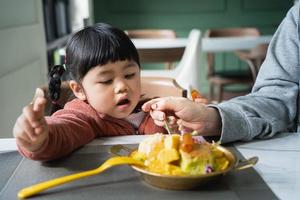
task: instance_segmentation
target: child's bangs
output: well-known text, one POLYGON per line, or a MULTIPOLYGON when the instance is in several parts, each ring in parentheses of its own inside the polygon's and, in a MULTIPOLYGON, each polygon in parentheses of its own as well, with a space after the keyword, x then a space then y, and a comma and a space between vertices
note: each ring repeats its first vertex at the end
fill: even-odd
POLYGON ((133 60, 139 64, 139 59, 137 54, 138 54, 133 44, 130 40, 123 40, 119 38, 97 38, 99 39, 95 41, 91 41, 90 40, 91 44, 86 46, 88 47, 87 51, 86 58, 84 60, 88 61, 87 66, 93 67, 99 65, 104 65, 110 62, 115 62, 121 60, 133 60))

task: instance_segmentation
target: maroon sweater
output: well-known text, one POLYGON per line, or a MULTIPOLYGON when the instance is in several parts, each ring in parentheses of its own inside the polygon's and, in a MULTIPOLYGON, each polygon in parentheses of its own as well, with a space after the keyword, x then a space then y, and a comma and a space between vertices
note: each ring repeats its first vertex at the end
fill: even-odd
POLYGON ((76 149, 90 142, 97 137, 129 135, 142 134, 152 134, 157 132, 166 133, 166 130, 162 127, 155 125, 149 113, 146 113, 137 131, 127 120, 114 118, 96 111, 88 104, 78 99, 74 99, 66 104, 64 108, 56 112, 51 116, 46 118, 49 128, 49 136, 44 143, 41 148, 33 152, 29 152, 19 147, 19 152, 26 157, 35 160, 52 160, 69 154, 76 149))

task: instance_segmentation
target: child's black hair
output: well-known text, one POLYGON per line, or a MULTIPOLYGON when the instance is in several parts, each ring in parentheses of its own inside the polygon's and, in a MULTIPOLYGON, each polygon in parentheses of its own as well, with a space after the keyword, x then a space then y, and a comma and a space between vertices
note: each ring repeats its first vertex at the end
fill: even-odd
POLYGON ((54 103, 59 100, 61 77, 64 71, 67 71, 67 77, 78 82, 79 83, 89 70, 99 65, 104 65, 110 62, 115 62, 121 60, 131 60, 136 62, 140 66, 138 53, 134 45, 124 31, 104 23, 98 23, 94 25, 84 28, 73 35, 68 42, 66 46, 66 53, 65 66, 61 65, 57 65, 51 68, 50 74, 49 88, 50 98, 54 103))

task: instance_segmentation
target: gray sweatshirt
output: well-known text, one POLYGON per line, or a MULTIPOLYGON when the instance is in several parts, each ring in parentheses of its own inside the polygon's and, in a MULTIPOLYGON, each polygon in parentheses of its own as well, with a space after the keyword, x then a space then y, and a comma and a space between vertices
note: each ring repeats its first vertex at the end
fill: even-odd
POLYGON ((268 138, 278 133, 290 131, 295 132, 300 131, 299 118, 299 83, 300 79, 299 52, 299 33, 300 29, 299 22, 299 4, 292 7, 276 32, 270 44, 266 58, 260 69, 257 79, 252 91, 249 95, 238 97, 220 104, 216 106, 222 118, 222 130, 221 141, 222 143, 240 140, 247 141, 256 138, 268 138))

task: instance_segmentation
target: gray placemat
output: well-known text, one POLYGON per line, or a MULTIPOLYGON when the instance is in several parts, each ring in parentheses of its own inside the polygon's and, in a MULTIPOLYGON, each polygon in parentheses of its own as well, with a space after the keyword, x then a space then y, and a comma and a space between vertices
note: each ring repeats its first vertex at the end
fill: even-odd
MULTIPOLYGON (((130 199, 147 200, 162 199, 166 200, 187 199, 191 200, 214 199, 265 199, 278 199, 254 169, 253 168, 242 171, 234 171, 220 178, 216 181, 208 185, 200 187, 194 190, 183 191, 167 190, 156 188, 144 182, 141 178, 138 173, 128 166, 118 166, 112 168, 101 174, 76 181, 45 191, 30 199, 58 199, 83 200, 98 199, 113 200, 130 199)), ((44 163, 23 159, 22 160, 3 189, 0 194, 0 199, 16 199, 17 192, 21 189, 37 183, 61 176, 86 170, 95 168, 110 156, 107 152, 109 147, 102 147, 97 151, 90 152, 88 151, 74 153, 68 157, 55 161, 44 163)), ((231 148, 240 158, 241 156, 235 148, 231 148)))
POLYGON ((15 170, 22 159, 22 157, 18 152, 12 151, 14 152, 1 152, 0 155, 0 193, 2 189, 8 181, 8 180, 12 175, 15 170))

